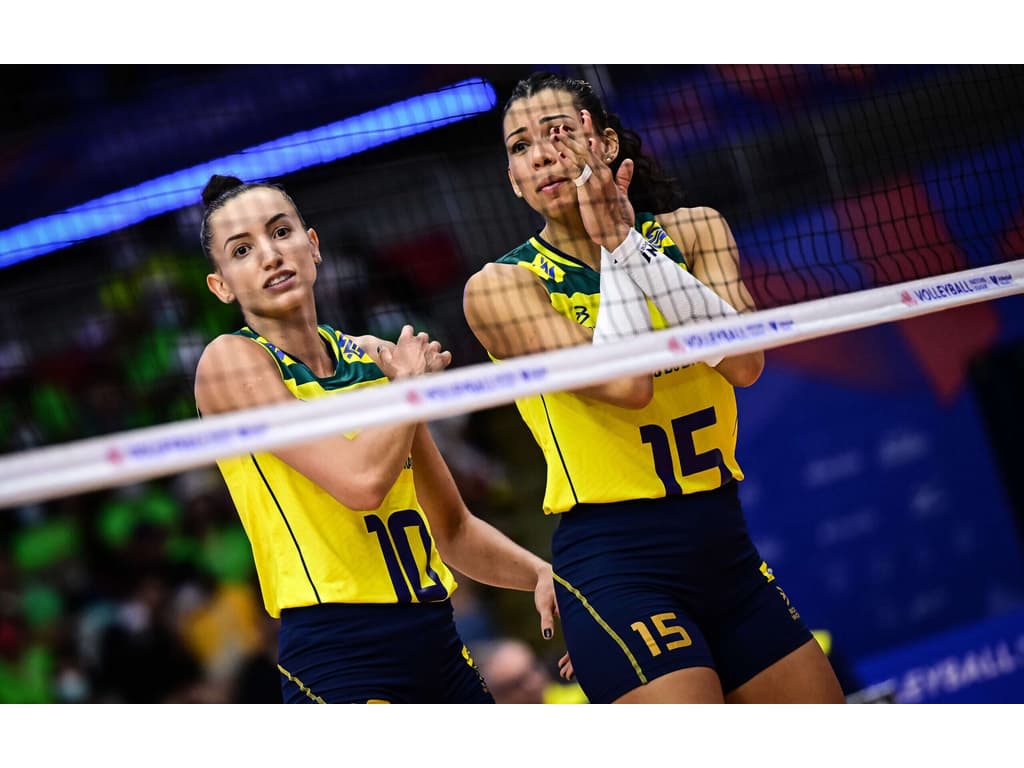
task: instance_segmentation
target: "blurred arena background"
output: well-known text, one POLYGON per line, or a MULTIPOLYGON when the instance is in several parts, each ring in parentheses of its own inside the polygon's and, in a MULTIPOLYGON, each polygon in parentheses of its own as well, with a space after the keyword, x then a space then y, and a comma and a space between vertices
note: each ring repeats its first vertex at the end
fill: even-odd
MULTIPOLYGON (((191 375, 205 342, 240 325, 236 309, 218 304, 205 288, 198 199, 101 234, 30 254, 7 235, 21 225, 174 172, 477 77, 494 86, 499 104, 439 128, 278 175, 321 237, 325 261, 318 285, 322 323, 394 337, 406 320, 442 339, 460 366, 486 360, 462 319, 461 291, 468 275, 526 239, 537 223, 508 188, 499 112, 515 81, 539 68, 588 78, 687 192, 687 203, 721 210, 733 228, 756 300, 763 308, 1021 258, 1024 253, 1024 68, 1009 66, 718 66, 582 65, 94 66, 4 66, 8 119, 0 130, 0 444, 3 454, 195 416, 191 375), (824 268, 810 254, 829 254, 824 268)), ((752 389, 738 390, 743 499, 754 540, 828 650, 851 701, 1024 702, 1024 488, 1018 439, 1024 425, 1024 298, 1019 295, 769 350, 765 374, 752 389)), ((0 702, 279 701, 273 623, 262 613, 247 541, 215 467, 141 483, 0 510, 0 702)), ((431 426, 471 508, 544 557, 555 521, 540 514, 544 464, 513 406, 503 406, 436 422, 431 426)), ((456 597, 457 622, 467 644, 525 638, 549 672, 563 647, 540 643, 530 596, 476 587, 464 578, 456 597)))

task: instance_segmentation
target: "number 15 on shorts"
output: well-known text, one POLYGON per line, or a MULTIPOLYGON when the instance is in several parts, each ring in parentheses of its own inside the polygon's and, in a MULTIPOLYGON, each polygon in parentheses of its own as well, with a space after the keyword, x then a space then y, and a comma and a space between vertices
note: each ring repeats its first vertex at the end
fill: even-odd
POLYGON ((653 614, 649 619, 632 623, 630 628, 641 635, 653 658, 660 655, 663 647, 668 651, 692 645, 692 640, 684 628, 671 622, 677 619, 676 613, 668 613, 653 614), (657 632, 660 638, 655 638, 652 628, 657 632))

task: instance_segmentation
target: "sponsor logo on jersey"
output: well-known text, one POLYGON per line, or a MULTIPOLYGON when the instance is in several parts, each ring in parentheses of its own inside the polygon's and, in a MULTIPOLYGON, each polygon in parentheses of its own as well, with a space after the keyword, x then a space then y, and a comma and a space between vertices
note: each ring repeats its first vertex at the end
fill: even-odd
POLYGON ((644 222, 641 227, 641 231, 646 240, 661 251, 665 251, 666 248, 674 246, 674 242, 664 229, 656 222, 644 222))
POLYGON ((796 608, 791 603, 788 597, 780 586, 776 585, 776 588, 780 596, 784 601, 787 607, 792 620, 796 621, 800 619, 800 615, 796 608))
POLYGON ((284 362, 286 357, 285 352, 272 343, 268 341, 264 341, 263 344, 279 361, 284 362))
POLYGON ((561 283, 564 279, 565 273, 563 269, 552 262, 542 254, 537 254, 532 263, 520 262, 522 266, 526 267, 545 280, 552 280, 557 283, 561 283))
POLYGON ((342 357, 346 362, 350 362, 364 358, 364 350, 351 339, 344 336, 342 342, 339 348, 342 357))

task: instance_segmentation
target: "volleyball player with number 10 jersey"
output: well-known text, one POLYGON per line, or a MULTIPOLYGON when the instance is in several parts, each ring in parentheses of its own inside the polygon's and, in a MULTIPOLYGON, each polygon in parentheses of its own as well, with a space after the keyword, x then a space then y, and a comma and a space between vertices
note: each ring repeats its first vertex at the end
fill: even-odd
MULTIPOLYGON (((494 701, 457 633, 449 598, 457 583, 442 556, 461 572, 484 583, 533 592, 545 638, 552 634, 554 597, 550 566, 468 511, 425 424, 381 426, 218 462, 251 544, 266 610, 280 619, 279 664, 285 702, 374 702, 489 703, 494 701)), ((240 304, 246 326, 211 341, 197 366, 195 391, 198 409, 203 416, 268 404, 326 397, 446 368, 452 357, 436 342, 406 326, 395 344, 369 336, 351 337, 317 321, 313 287, 321 259, 318 237, 281 187, 215 175, 204 191, 203 245, 214 267, 206 282, 220 301, 240 304)))
MULTIPOLYGON (((552 546, 557 602, 569 652, 562 674, 575 675, 591 702, 839 702, 843 695, 831 667, 748 535, 736 488, 743 475, 735 456, 737 413, 733 387, 753 384, 763 368, 763 353, 750 353, 646 375, 621 378, 569 392, 547 393, 516 402, 548 465, 544 512, 561 515, 552 546)), ((538 72, 518 84, 504 111, 503 131, 513 192, 545 218, 543 230, 469 279, 463 300, 468 323, 492 358, 499 359, 581 344, 621 341, 641 332, 750 309, 754 305, 739 276, 738 256, 725 219, 710 209, 671 208, 663 203, 671 185, 640 151, 640 138, 607 112, 588 83, 538 72)))

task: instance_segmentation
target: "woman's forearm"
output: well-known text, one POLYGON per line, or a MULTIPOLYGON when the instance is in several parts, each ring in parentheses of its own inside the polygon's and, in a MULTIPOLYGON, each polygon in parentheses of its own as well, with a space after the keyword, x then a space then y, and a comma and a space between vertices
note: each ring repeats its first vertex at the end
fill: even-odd
POLYGON ((533 591, 540 579, 550 574, 550 564, 544 560, 513 541, 496 528, 483 520, 472 515, 467 515, 459 527, 447 541, 438 540, 438 546, 443 558, 458 571, 478 582, 497 587, 533 591))

